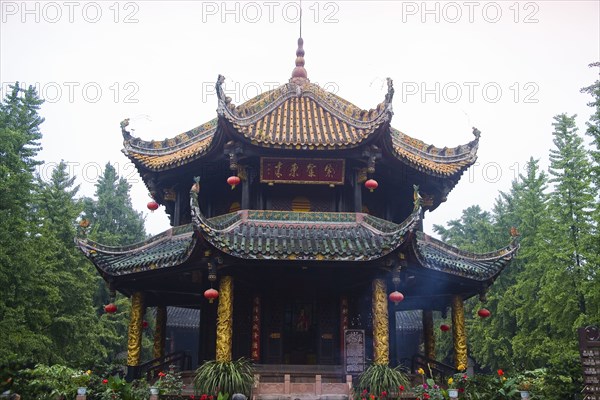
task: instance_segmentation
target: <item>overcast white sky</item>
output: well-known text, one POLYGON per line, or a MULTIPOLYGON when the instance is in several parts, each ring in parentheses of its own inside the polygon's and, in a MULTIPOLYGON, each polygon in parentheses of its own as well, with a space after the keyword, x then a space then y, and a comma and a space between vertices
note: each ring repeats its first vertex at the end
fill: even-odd
MULTIPOLYGON (((426 1, 302 1, 306 67, 309 79, 366 110, 381 102, 386 90, 385 77, 392 77, 395 87, 393 127, 439 147, 460 145, 472 140, 471 127, 476 126, 482 133, 478 163, 467 172, 446 201, 434 213, 426 215, 426 231, 432 233, 431 225, 459 217, 462 209, 476 203, 489 210, 499 190, 505 190, 530 156, 540 159, 545 168, 552 143, 552 116, 564 112, 577 115, 581 131, 592 110, 585 105, 591 99, 578 91, 598 79, 598 71, 588 68, 588 64, 600 60, 600 1, 426 1)), ((123 145, 118 122, 129 116, 134 135, 148 140, 169 138, 216 117, 217 101, 213 88, 219 73, 224 75, 227 94, 238 104, 288 80, 293 69, 298 31, 298 3, 290 1, 223 2, 219 1, 115 1, 79 2, 0 1, 0 80, 3 97, 9 84, 18 81, 37 85, 46 102, 41 113, 45 116, 41 174, 48 177, 53 166, 62 159, 70 163, 71 171, 78 176, 82 194, 91 195, 100 169, 109 161, 132 183, 133 206, 147 214, 147 229, 152 235, 168 228, 168 219, 161 210, 150 215, 145 206, 149 198, 139 175, 120 151, 123 145)))

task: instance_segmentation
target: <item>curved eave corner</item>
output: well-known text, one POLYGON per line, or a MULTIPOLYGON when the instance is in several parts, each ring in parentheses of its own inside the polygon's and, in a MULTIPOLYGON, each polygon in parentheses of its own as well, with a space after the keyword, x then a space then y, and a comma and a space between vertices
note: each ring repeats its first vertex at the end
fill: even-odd
POLYGON ((371 261, 382 257, 399 248, 416 228, 420 220, 421 207, 416 207, 412 214, 400 225, 361 213, 323 213, 247 210, 240 211, 209 219, 203 215, 198 205, 197 186, 193 187, 190 198, 194 230, 216 249, 239 259, 301 261, 327 261, 344 262, 371 261))
POLYGON ((480 282, 491 282, 506 268, 515 257, 519 247, 515 237, 507 247, 488 253, 473 253, 461 250, 446 244, 421 232, 417 232, 411 244, 412 250, 418 260, 423 267, 445 273, 480 282))
POLYGON ((128 246, 106 246, 85 238, 76 238, 75 242, 77 246, 99 271, 108 276, 117 276, 126 275, 180 265, 189 259, 195 247, 197 240, 193 230, 192 223, 170 229, 145 241, 128 246))
POLYGON ((190 162, 201 157, 210 150, 218 125, 218 117, 214 119, 172 138, 168 138, 161 141, 145 141, 137 137, 133 137, 127 129, 129 122, 129 118, 121 122, 121 129, 124 140, 122 152, 139 168, 141 167, 151 171, 158 171, 171 169, 190 162))
POLYGON ((289 148, 299 150, 327 150, 356 147, 367 139, 382 126, 390 122, 393 114, 392 101, 394 91, 391 79, 388 79, 388 91, 383 102, 374 109, 362 110, 351 103, 307 81, 300 84, 292 81, 277 88, 259 95, 239 106, 234 105, 226 95, 223 87, 224 77, 220 74, 216 86, 218 101, 218 115, 230 123, 236 131, 253 144, 264 147, 289 148))
POLYGON ((390 127, 389 134, 389 143, 392 153, 397 159, 419 171, 433 176, 452 179, 455 183, 459 181, 461 174, 477 161, 477 152, 481 134, 479 130, 473 127, 473 135, 476 137, 469 143, 452 148, 439 148, 421 141, 405 134, 394 128, 390 127))

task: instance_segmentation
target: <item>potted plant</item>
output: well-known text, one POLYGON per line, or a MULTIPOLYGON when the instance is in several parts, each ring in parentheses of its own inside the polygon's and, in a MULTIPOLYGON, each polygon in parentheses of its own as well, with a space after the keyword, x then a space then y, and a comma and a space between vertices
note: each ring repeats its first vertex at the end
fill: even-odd
POLYGON ((423 368, 419 368, 417 372, 422 378, 422 384, 413 387, 412 391, 416 395, 418 400, 445 400, 444 392, 440 386, 436 384, 433 378, 426 378, 423 368))
POLYGON ((468 375, 464 372, 460 372, 455 374, 447 380, 448 386, 448 396, 452 399, 458 398, 459 393, 463 393, 468 380, 468 375))
POLYGON ((91 370, 84 371, 78 371, 71 376, 72 383, 77 387, 77 395, 85 395, 87 391, 87 386, 89 385, 91 377, 91 370))
POLYGON ((533 384, 531 378, 525 377, 518 383, 518 389, 520 392, 521 398, 525 399, 529 399, 530 397, 530 390, 533 384))

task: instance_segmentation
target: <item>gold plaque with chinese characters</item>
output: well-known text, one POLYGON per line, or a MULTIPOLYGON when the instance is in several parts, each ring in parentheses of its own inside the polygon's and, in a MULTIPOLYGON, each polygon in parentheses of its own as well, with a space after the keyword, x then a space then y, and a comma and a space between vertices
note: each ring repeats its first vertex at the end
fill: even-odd
POLYGON ((261 157, 260 180, 263 183, 311 184, 343 185, 345 173, 345 160, 341 159, 317 159, 295 158, 285 158, 261 157))

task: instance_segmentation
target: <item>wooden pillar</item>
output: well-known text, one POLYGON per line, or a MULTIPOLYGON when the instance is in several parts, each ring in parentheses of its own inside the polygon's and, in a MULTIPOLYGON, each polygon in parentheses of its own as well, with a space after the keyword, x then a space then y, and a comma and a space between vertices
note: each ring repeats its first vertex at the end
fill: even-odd
POLYGON ((199 362, 206 360, 211 360, 215 359, 216 339, 216 335, 217 307, 217 303, 210 303, 204 300, 201 305, 200 317, 199 352, 198 358, 199 362))
POLYGON ((395 306, 389 307, 388 319, 389 333, 389 360, 390 366, 394 367, 398 365, 397 348, 398 345, 397 340, 397 330, 396 313, 395 306))
POLYGON ((252 169, 249 167, 245 167, 243 172, 241 202, 241 209, 245 210, 250 208, 250 188, 252 181, 252 169))
POLYGON ((156 309, 156 323, 154 335, 153 353, 153 357, 162 359, 165 355, 166 328, 167 322, 167 310, 166 306, 158 306, 156 309))
POLYGON ((435 336, 433 326, 433 314, 432 310, 423 310, 422 320, 425 355, 428 359, 435 360, 435 336))
POLYGON ((387 299, 386 284, 383 279, 374 279, 372 286, 372 304, 373 326, 373 344, 374 350, 373 363, 381 365, 389 365, 389 338, 388 315, 388 304, 387 299))
POLYGON ((468 364, 467 355, 467 339, 464 312, 464 306, 462 296, 458 295, 454 295, 452 298, 452 324, 455 360, 455 367, 459 370, 465 370, 468 364))
POLYGON ((216 360, 221 362, 232 361, 232 346, 233 324, 233 277, 229 276, 225 276, 221 278, 219 289, 219 296, 217 314, 217 320, 216 355, 216 360))
POLYGON ((128 351, 127 364, 128 368, 126 380, 130 381, 139 377, 138 368, 141 358, 141 349, 143 324, 144 306, 144 297, 142 292, 135 292, 131 297, 131 303, 130 320, 128 334, 128 351))
POLYGON ((173 226, 179 226, 181 223, 181 206, 182 200, 181 191, 176 191, 175 194, 174 205, 173 226))
POLYGON ((360 170, 356 170, 355 169, 353 178, 354 182, 354 211, 357 212, 362 212, 362 186, 360 180, 361 174, 360 170))

